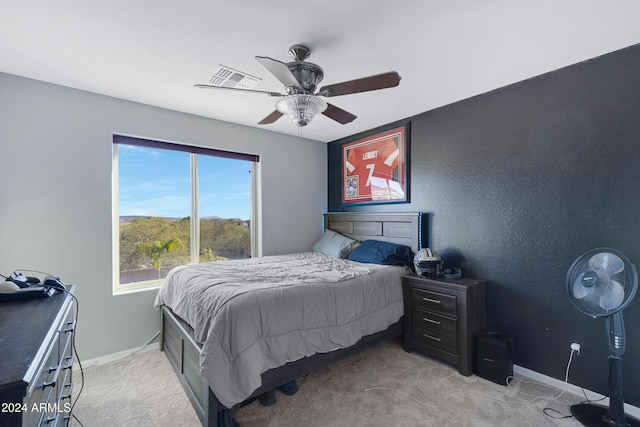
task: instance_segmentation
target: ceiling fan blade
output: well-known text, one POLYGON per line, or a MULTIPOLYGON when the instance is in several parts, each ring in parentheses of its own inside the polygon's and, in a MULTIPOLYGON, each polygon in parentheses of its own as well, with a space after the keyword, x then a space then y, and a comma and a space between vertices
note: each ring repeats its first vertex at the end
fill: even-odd
POLYGON ((291 72, 286 64, 280 61, 267 57, 255 56, 256 60, 262 65, 270 72, 282 83, 287 87, 293 86, 302 89, 300 84, 291 72))
POLYGON ((227 87, 204 84, 195 84, 194 86, 199 88, 210 89, 219 89, 235 91, 247 92, 265 94, 274 97, 280 97, 285 95, 276 92, 264 91, 250 89, 236 88, 227 87))
POLYGON ((274 122, 282 116, 284 114, 276 110, 275 110, 267 116, 258 123, 259 124, 269 124, 274 122))
POLYGON ((350 123, 358 117, 354 115, 327 102, 327 108, 321 113, 324 115, 342 124, 350 123))
POLYGON ((398 73, 394 71, 358 79, 335 84, 322 87, 319 91, 317 95, 328 97, 343 95, 376 90, 398 86, 401 78, 398 73))

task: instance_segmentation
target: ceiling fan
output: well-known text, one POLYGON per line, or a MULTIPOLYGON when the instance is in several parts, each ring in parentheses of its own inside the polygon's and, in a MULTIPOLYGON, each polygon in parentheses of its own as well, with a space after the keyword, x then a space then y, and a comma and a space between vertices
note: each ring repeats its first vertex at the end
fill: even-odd
MULTIPOLYGON (((322 97, 331 97, 383 89, 398 86, 401 78, 398 73, 394 71, 321 87, 316 93, 316 86, 323 80, 324 72, 320 66, 304 61, 310 56, 311 50, 306 46, 297 44, 289 48, 289 55, 293 58, 292 62, 285 63, 268 57, 256 56, 256 60, 277 78, 284 85, 286 94, 275 92, 254 90, 246 86, 240 85, 196 84, 195 87, 221 89, 259 93, 274 97, 280 97, 275 106, 275 110, 259 122, 259 124, 271 124, 285 114, 299 127, 305 126, 312 121, 316 114, 321 113, 341 124, 351 123, 357 116, 326 102, 322 97)), ((252 78, 256 84, 260 79, 252 78)))

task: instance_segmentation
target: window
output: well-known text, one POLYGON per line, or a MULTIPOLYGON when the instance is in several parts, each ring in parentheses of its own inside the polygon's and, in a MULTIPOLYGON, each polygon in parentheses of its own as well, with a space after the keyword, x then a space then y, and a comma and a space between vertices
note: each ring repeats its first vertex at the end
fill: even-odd
POLYGON ((113 154, 114 258, 114 293, 118 293, 159 286, 172 268, 183 264, 252 257, 255 231, 252 216, 257 156, 180 145, 114 135, 113 154))

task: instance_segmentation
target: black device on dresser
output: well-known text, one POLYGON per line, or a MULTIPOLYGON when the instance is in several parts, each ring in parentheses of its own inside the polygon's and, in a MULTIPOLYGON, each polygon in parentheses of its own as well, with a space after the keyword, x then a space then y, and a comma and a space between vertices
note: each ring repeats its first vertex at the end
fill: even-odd
POLYGON ((3 302, 0 307, 0 425, 4 427, 30 426, 66 426, 70 424, 71 411, 73 351, 73 340, 75 328, 75 320, 72 296, 67 294, 75 292, 75 286, 71 285, 63 292, 57 292, 48 298, 3 302))
POLYGON ((403 279, 404 320, 403 343, 405 351, 410 352, 415 349, 455 365, 461 374, 468 376, 473 373, 474 349, 474 334, 485 329, 486 317, 486 280, 470 278, 447 279, 443 278, 428 278, 415 275, 407 275, 403 279))

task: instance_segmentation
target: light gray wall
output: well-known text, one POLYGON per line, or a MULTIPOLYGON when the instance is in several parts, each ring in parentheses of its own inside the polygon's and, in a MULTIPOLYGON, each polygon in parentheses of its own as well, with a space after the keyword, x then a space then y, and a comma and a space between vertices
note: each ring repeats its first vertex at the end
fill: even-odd
POLYGON ((17 269, 35 269, 59 275, 66 284, 77 284, 77 296, 80 302, 77 344, 80 357, 86 360, 141 346, 159 330, 159 316, 152 306, 157 291, 146 291, 112 297, 111 188, 112 156, 112 134, 118 133, 255 154, 259 155, 262 186, 262 247, 264 255, 309 250, 322 231, 322 213, 326 210, 327 178, 327 151, 324 143, 180 113, 0 73, 0 166, 3 172, 0 179, 0 273, 6 275, 17 269))

